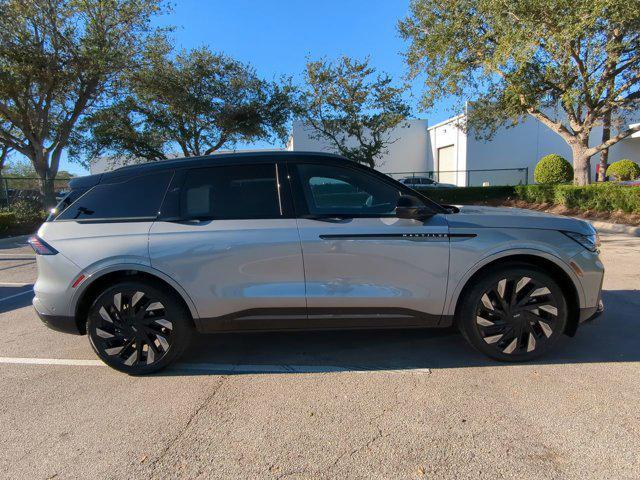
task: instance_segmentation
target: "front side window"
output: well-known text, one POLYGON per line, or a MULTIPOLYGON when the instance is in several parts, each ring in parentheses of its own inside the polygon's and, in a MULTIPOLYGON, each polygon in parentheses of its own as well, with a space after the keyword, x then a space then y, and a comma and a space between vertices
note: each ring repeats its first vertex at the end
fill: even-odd
POLYGON ((223 166, 193 169, 187 172, 180 199, 181 217, 187 219, 247 219, 276 218, 281 216, 281 206, 276 177, 276 166, 271 163, 261 165, 243 165, 223 166))
POLYGON ((145 175, 139 175, 124 179, 115 183, 98 184, 76 200, 57 216, 56 220, 153 220, 157 215, 172 174, 169 170, 145 175))
POLYGON ((300 187, 302 191, 308 212, 312 215, 331 215, 372 216, 376 215, 391 216, 395 214, 395 208, 401 192, 396 186, 381 180, 370 174, 354 169, 330 165, 308 164, 298 164, 296 168, 300 187))

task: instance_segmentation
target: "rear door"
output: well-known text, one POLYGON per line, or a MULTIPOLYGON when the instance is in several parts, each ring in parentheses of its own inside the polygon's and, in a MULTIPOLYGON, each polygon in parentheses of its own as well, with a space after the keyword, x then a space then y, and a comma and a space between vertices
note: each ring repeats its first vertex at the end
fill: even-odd
POLYGON ((397 185, 363 169, 340 164, 291 163, 290 168, 291 185, 293 189, 304 260, 309 321, 312 326, 343 326, 347 327, 379 325, 427 325, 437 323, 442 315, 447 284, 449 257, 448 224, 442 215, 435 215, 425 221, 396 218, 395 207, 401 192, 397 185))
POLYGON ((161 217, 151 228, 149 245, 152 266, 171 276, 189 293, 200 315, 200 327, 206 331, 237 329, 286 328, 306 319, 303 266, 301 248, 296 224, 289 198, 281 192, 279 177, 281 167, 274 163, 241 164, 189 169, 178 173, 169 189, 161 217))

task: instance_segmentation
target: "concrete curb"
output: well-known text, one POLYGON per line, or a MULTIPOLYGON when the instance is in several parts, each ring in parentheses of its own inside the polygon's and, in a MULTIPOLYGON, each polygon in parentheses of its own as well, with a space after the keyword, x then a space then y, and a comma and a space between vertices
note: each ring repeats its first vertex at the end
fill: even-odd
POLYGON ((587 220, 595 227, 598 232, 607 233, 616 233, 623 234, 640 237, 640 227, 633 226, 622 224, 618 224, 600 221, 587 220))

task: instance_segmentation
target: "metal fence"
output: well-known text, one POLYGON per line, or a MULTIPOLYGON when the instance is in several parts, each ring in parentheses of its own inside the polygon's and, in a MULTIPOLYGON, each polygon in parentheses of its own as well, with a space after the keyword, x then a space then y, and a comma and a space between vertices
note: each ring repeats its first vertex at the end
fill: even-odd
POLYGON ((419 184, 421 178, 428 178, 440 183, 451 184, 463 187, 466 186, 500 186, 523 185, 528 184, 529 170, 528 166, 521 168, 495 169, 485 169, 442 171, 406 172, 392 172, 386 174, 397 180, 406 179, 411 179, 411 183, 419 184))
MULTIPOLYGON (((22 177, 2 176, 0 179, 0 207, 7 206, 19 201, 42 202, 41 185, 41 180, 37 177, 22 177)), ((61 198, 69 189, 69 183, 70 179, 64 178, 54 180, 54 188, 57 198, 61 198)))

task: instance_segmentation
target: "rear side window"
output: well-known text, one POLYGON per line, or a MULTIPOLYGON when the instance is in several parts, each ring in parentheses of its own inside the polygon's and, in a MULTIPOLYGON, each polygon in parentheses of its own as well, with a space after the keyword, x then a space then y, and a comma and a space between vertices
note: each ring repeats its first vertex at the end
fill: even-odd
POLYGON ((187 172, 181 195, 181 217, 187 219, 244 219, 275 218, 281 216, 281 205, 276 178, 276 167, 273 163, 262 165, 250 165, 224 166, 194 169, 187 172))
POLYGON ((98 184, 78 199, 58 216, 55 220, 101 220, 105 219, 118 220, 151 220, 156 217, 169 182, 173 172, 166 171, 145 175, 137 176, 115 183, 98 184))
POLYGON ((50 213, 46 220, 48 222, 54 220, 71 205, 87 191, 87 188, 81 189, 76 189, 69 192, 58 204, 50 213))

